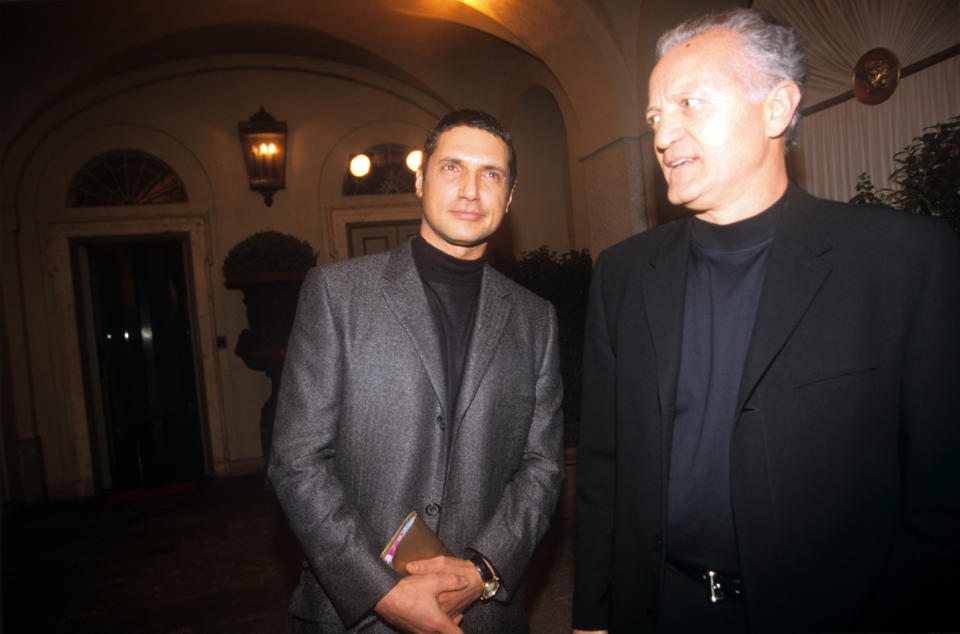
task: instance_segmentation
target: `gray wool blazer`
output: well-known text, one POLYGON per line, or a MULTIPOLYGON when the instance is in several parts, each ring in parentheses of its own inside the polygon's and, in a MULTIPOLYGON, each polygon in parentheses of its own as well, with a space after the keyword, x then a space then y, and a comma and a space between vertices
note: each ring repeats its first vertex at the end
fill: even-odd
POLYGON ((527 623, 516 591, 524 569, 552 514, 563 478, 561 402, 556 316, 551 304, 485 266, 475 323, 453 421, 446 420, 445 376, 437 330, 408 243, 391 251, 314 268, 304 281, 286 355, 268 474, 307 559, 290 605, 295 617, 318 623, 318 631, 392 631, 371 613, 375 604, 401 577, 377 557, 406 514, 415 509, 457 556, 472 548, 487 557, 500 572, 504 587, 493 601, 472 606, 461 625, 467 631, 524 631, 527 623), (454 425, 452 442, 446 443, 445 426, 454 425))

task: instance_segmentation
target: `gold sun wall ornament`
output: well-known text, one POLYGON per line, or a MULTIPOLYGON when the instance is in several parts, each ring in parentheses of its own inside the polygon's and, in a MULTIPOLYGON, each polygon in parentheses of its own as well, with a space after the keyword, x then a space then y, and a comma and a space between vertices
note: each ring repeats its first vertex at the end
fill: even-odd
POLYGON ((853 93, 857 100, 868 105, 875 105, 881 103, 890 97, 897 88, 900 78, 901 67, 898 59, 892 51, 884 48, 874 48, 866 53, 859 59, 854 68, 853 79, 853 93))

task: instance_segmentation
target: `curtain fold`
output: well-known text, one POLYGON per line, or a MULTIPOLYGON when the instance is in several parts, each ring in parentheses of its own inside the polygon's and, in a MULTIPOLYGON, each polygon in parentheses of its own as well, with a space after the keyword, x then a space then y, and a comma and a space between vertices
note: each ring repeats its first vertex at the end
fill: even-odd
MULTIPOLYGON (((893 155, 923 133, 924 128, 960 114, 960 57, 953 57, 902 79, 895 93, 883 103, 871 107, 851 99, 801 119, 798 146, 788 158, 793 180, 816 196, 846 201, 854 195, 858 174, 866 171, 878 187, 889 187, 888 177, 895 168, 893 155)), ((808 54, 809 76, 803 107, 808 107, 850 91, 854 64, 871 48, 884 47, 894 52, 904 67, 927 58, 960 43, 960 0, 755 0, 752 6, 764 9, 799 30, 808 54)))
POLYGON ((870 49, 881 47, 894 51, 903 67, 925 59, 960 42, 960 1, 950 0, 754 0, 753 7, 764 9, 797 29, 803 38, 809 61, 808 83, 804 106, 812 106, 850 90, 854 65, 860 57, 870 49))

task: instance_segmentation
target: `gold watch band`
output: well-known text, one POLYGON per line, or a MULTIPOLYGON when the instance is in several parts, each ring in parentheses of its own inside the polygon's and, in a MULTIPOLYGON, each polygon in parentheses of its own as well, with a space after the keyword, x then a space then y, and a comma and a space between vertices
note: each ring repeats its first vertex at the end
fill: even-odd
POLYGON ((481 578, 483 585, 480 597, 480 601, 486 601, 493 597, 499 591, 501 583, 492 566, 483 556, 478 553, 472 556, 470 560, 476 568, 481 578))

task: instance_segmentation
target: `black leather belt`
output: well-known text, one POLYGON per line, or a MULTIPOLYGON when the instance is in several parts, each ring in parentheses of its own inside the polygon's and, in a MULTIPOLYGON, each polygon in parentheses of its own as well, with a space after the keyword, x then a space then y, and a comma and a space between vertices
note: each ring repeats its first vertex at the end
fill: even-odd
POLYGON ((713 603, 728 601, 744 601, 743 581, 738 578, 712 570, 706 570, 684 563, 670 560, 668 564, 692 580, 706 585, 709 600, 713 603))

